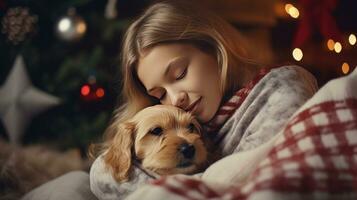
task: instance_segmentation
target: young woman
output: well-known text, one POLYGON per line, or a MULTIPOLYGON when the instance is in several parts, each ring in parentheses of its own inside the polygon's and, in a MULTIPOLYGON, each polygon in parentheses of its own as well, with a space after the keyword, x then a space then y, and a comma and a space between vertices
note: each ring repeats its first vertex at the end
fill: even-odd
POLYGON ((169 104, 183 108, 194 100, 189 93, 189 99, 184 99, 183 105, 175 105, 175 95, 179 92, 195 92, 206 86, 212 93, 211 97, 203 98, 202 107, 206 106, 203 102, 213 103, 213 107, 206 111, 204 119, 200 119, 204 123, 210 120, 224 98, 229 98, 234 92, 240 88, 257 73, 257 65, 248 56, 244 48, 245 42, 239 32, 220 18, 205 10, 199 9, 187 4, 169 2, 171 3, 159 3, 151 7, 128 28, 124 40, 121 54, 122 62, 121 66, 123 77, 123 95, 125 102, 117 112, 117 118, 122 119, 129 118, 139 110, 147 106, 159 103, 164 104, 169 104), (175 90, 163 87, 164 78, 172 85, 186 80, 190 81, 195 80, 196 82, 188 82, 175 90), (172 68, 167 75, 171 77, 164 77, 163 70, 173 61, 172 68), (159 79, 154 88, 147 88, 151 85, 150 79, 159 79), (198 81, 202 88, 195 88, 198 81), (148 70, 152 74, 145 74, 148 70), (170 81, 166 78, 176 79, 170 81), (148 89, 156 90, 148 92, 148 89))
MULTIPOLYGON (((272 69, 268 69, 256 63, 247 53, 245 49, 245 42, 237 30, 225 21, 210 12, 192 4, 172 2, 168 1, 154 4, 132 23, 126 32, 123 42, 121 55, 122 61, 121 66, 123 78, 123 94, 124 104, 115 111, 115 116, 107 131, 107 139, 109 143, 112 135, 116 133, 118 124, 130 118, 138 111, 148 106, 156 104, 163 104, 175 106, 193 114, 201 123, 204 127, 208 136, 216 143, 217 150, 224 156, 241 151, 255 148, 275 135, 283 126, 287 120, 316 90, 316 83, 314 77, 301 67, 293 66, 284 66, 272 69)), ((127 193, 109 177, 103 169, 102 161, 99 157, 91 168, 91 188, 98 198, 107 198, 111 195, 118 195, 122 197, 127 193)), ((131 185, 125 185, 126 190, 133 191, 136 187, 137 181, 131 185)))

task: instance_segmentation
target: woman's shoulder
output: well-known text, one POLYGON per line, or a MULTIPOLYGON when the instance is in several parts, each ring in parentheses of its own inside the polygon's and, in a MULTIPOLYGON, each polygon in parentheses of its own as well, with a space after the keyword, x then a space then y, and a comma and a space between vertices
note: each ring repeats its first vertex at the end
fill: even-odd
POLYGON ((279 78, 283 80, 292 78, 297 80, 304 81, 312 82, 314 85, 316 81, 316 79, 312 73, 310 72, 305 68, 301 66, 289 64, 290 65, 271 66, 264 69, 267 70, 268 70, 267 77, 274 77, 279 78))
POLYGON ((308 70, 301 66, 292 64, 285 64, 283 65, 276 65, 265 67, 264 69, 268 70, 272 73, 280 73, 284 72, 297 73, 311 73, 308 70))
POLYGON ((312 92, 317 90, 318 86, 317 81, 313 74, 303 67, 296 65, 283 65, 279 66, 268 68, 269 72, 264 76, 266 77, 263 78, 265 82, 270 82, 270 84, 277 85, 272 83, 273 82, 279 83, 279 85, 284 85, 287 87, 297 87, 295 86, 303 87, 310 90, 312 92))

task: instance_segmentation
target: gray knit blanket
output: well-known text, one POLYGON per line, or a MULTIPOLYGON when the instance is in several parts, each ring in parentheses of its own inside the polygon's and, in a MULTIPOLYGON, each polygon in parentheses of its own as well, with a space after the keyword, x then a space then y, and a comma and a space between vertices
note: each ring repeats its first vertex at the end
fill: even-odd
MULTIPOLYGON (((231 154, 256 148, 267 141, 280 131, 286 124, 288 120, 296 110, 308 100, 317 90, 317 84, 315 79, 309 72, 302 68, 297 66, 282 66, 284 67, 275 68, 265 75, 253 88, 240 106, 218 131, 214 139, 217 146, 217 151, 221 152, 223 157, 231 154)), ((132 169, 130 182, 118 184, 113 178, 105 166, 101 156, 99 156, 92 165, 90 172, 90 184, 92 192, 101 200, 123 199, 148 181, 153 180, 155 175, 142 169, 136 165, 132 169)))

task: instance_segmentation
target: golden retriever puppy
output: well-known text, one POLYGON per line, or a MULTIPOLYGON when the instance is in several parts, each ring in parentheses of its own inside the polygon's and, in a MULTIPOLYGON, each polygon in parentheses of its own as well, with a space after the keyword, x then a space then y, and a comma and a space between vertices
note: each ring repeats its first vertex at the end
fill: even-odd
POLYGON ((128 175, 134 158, 141 163, 142 167, 148 170, 164 175, 180 173, 189 174, 196 172, 206 165, 207 151, 202 137, 200 125, 192 115, 176 107, 164 105, 155 105, 144 109, 137 113, 134 117, 127 121, 114 127, 116 132, 114 138, 109 142, 107 151, 104 156, 104 160, 107 166, 111 168, 112 174, 115 179, 120 182, 128 181, 128 175))

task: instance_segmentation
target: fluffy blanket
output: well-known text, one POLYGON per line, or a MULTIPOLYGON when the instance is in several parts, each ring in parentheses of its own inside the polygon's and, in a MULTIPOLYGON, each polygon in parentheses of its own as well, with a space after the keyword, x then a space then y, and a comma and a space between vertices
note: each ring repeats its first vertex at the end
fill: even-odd
MULTIPOLYGON (((313 76, 301 67, 293 66, 278 67, 271 70, 255 84, 250 83, 239 91, 237 96, 231 98, 238 98, 239 105, 233 114, 213 136, 217 149, 223 157, 240 152, 247 151, 253 149, 262 149, 256 147, 266 147, 265 143, 285 127, 289 117, 310 98, 311 98, 317 89, 317 85, 313 76)), ((116 183, 104 165, 101 156, 92 165, 90 176, 91 189, 96 196, 101 200, 118 199, 122 199, 153 178, 147 175, 142 169, 135 167, 133 168, 131 181, 123 184, 116 183)), ((222 187, 226 184, 230 185, 229 176, 221 175, 221 172, 217 172, 213 169, 221 169, 230 173, 236 174, 235 165, 226 164, 230 161, 220 160, 211 167, 203 174, 202 179, 208 183, 218 181, 220 176, 222 180, 220 184, 214 184, 212 185, 222 187)), ((246 162, 248 167, 253 163, 248 155, 247 159, 240 159, 239 162, 246 162)), ((159 189, 163 191, 168 192, 163 186, 159 189)), ((175 176, 166 180, 176 180, 175 176)), ((167 179, 158 179, 162 181, 167 179)), ((251 167, 246 168, 251 170, 251 167)))
POLYGON ((170 176, 156 180, 138 190, 127 198, 132 200, 142 199, 145 194, 145 199, 174 199, 253 199, 257 200, 282 199, 286 200, 295 199, 357 199, 357 89, 357 68, 350 75, 331 81, 319 90, 314 96, 295 112, 281 131, 262 145, 253 149, 228 156, 208 168, 200 179, 183 175, 170 176))

